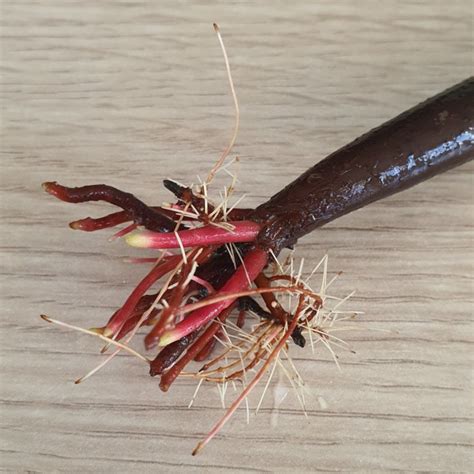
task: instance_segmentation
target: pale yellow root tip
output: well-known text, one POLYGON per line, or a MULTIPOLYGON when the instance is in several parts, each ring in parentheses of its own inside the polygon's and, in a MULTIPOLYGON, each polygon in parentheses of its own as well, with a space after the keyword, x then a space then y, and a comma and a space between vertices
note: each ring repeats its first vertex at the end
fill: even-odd
POLYGON ((143 233, 139 232, 135 232, 128 234, 125 238, 126 243, 131 246, 133 247, 142 248, 147 248, 149 245, 149 240, 143 233))

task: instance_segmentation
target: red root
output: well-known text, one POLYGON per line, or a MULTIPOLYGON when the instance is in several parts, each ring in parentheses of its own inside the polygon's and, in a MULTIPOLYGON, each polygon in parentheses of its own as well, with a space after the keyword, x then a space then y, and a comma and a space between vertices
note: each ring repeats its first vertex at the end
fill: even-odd
POLYGON ((214 245, 221 245, 227 243, 249 242, 254 241, 260 230, 260 225, 252 221, 241 221, 237 222, 228 222, 233 226, 233 230, 229 230, 211 225, 204 226, 196 229, 184 230, 177 232, 161 233, 149 231, 141 231, 132 233, 126 237, 126 242, 130 245, 134 247, 156 249, 165 249, 185 247, 192 247, 214 245))
POLYGON ((122 307, 117 312, 113 318, 108 322, 103 334, 110 336, 114 334, 118 331, 131 315, 140 299, 151 286, 159 279, 174 269, 181 260, 181 255, 170 257, 168 257, 167 260, 156 265, 142 280, 128 298, 122 307))
POLYGON ((217 338, 222 337, 222 329, 220 329, 213 338, 209 340, 199 353, 194 357, 194 361, 201 362, 207 359, 209 356, 213 351, 215 347, 217 342, 217 338))
POLYGON ((234 308, 231 302, 231 305, 225 309, 217 316, 216 321, 212 322, 204 332, 187 350, 184 356, 179 359, 171 368, 162 375, 160 382, 160 386, 161 390, 166 392, 187 364, 191 361, 204 349, 211 339, 213 339, 218 330, 221 328, 221 323, 225 321, 234 308))
POLYGON ((159 353, 154 360, 150 362, 150 375, 152 376, 160 375, 172 365, 183 353, 188 347, 199 335, 199 331, 196 331, 163 348, 159 353))
MULTIPOLYGON (((62 186, 55 182, 47 182, 42 184, 45 191, 61 200, 71 203, 79 203, 93 201, 104 201, 122 208, 133 222, 138 225, 142 225, 151 230, 166 231, 174 230, 176 226, 175 222, 159 208, 150 208, 140 200, 133 195, 104 184, 91 185, 71 188, 62 186)), ((84 226, 89 228, 95 224, 90 220, 85 222, 77 221, 71 224, 75 230, 84 226)), ((124 216, 115 214, 113 218, 106 216, 105 221, 110 220, 120 220, 124 216)), ((104 220, 99 224, 104 226, 104 220)))
POLYGON ((118 225, 122 224, 131 220, 130 216, 124 211, 118 211, 120 212, 113 213, 100 218, 94 218, 88 217, 78 220, 69 223, 70 228, 87 232, 91 232, 107 228, 114 227, 118 225))
POLYGON ((162 312, 159 319, 150 332, 145 338, 145 346, 148 350, 155 346, 158 342, 161 335, 168 326, 172 325, 181 305, 186 289, 185 282, 188 278, 188 276, 194 263, 201 264, 208 260, 214 249, 212 246, 205 249, 195 249, 189 254, 187 263, 183 265, 183 266, 177 281, 175 283, 176 287, 169 296, 168 300, 168 305, 162 312))
MULTIPOLYGON (((128 213, 124 211, 120 211, 98 218, 87 217, 69 223, 70 228, 87 232, 91 232, 113 227, 131 221, 132 219, 128 213)), ((151 209, 162 214, 167 215, 170 219, 174 219, 176 217, 176 213, 170 210, 156 206, 150 206, 151 209)))
MULTIPOLYGON (((237 299, 234 297, 214 303, 196 310, 191 313, 173 329, 166 332, 160 338, 159 345, 165 346, 181 338, 197 329, 219 315, 223 310, 227 308, 237 299)), ((249 288, 251 284, 264 268, 267 264, 268 256, 265 250, 255 248, 247 253, 242 264, 219 291, 215 296, 218 296, 223 293, 235 293, 249 288)))
MULTIPOLYGON (((145 312, 148 310, 155 300, 157 295, 153 294, 151 295, 146 295, 142 297, 134 310, 131 315, 122 326, 116 338, 119 341, 132 331, 133 331, 145 312)), ((141 322, 141 326, 146 326, 152 324, 159 311, 158 309, 153 309, 145 320, 141 322)), ((119 310, 113 314, 115 315, 119 310)))

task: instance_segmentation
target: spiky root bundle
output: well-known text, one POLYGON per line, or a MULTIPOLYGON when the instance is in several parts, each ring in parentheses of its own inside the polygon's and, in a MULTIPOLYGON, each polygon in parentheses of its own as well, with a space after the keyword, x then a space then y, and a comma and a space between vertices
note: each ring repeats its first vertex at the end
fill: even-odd
POLYGON ((312 349, 315 341, 321 341, 332 353, 331 344, 340 345, 345 343, 330 333, 337 313, 324 310, 326 279, 317 294, 301 277, 302 267, 296 273, 292 259, 281 265, 272 252, 258 247, 256 240, 262 224, 251 221, 251 209, 228 209, 228 201, 233 188, 226 188, 224 201, 215 206, 208 197, 206 186, 193 190, 166 179, 164 185, 176 195, 177 203, 161 206, 148 206, 132 195, 106 185, 97 185, 69 188, 50 181, 42 186, 48 193, 64 201, 75 203, 102 200, 120 207, 121 211, 99 218, 88 217, 71 223, 70 228, 90 232, 126 224, 114 237, 123 237, 130 246, 157 250, 156 258, 132 259, 153 265, 120 307, 103 326, 86 330, 42 316, 45 320, 97 336, 107 343, 102 352, 112 346, 116 349, 97 367, 76 382, 81 382, 100 369, 121 350, 125 350, 149 363, 150 376, 160 376, 160 388, 165 392, 180 375, 199 379, 198 389, 204 380, 222 386, 235 381, 245 382, 244 390, 217 425, 195 450, 195 455, 219 430, 268 370, 282 364, 280 357, 282 351, 288 359, 288 341, 304 348, 306 339, 303 333, 309 334, 312 349), (144 340, 147 351, 157 351, 151 360, 131 349, 128 344, 141 326, 149 328, 144 340), (198 370, 188 369, 189 363, 208 359, 198 370), (256 324, 245 323, 249 315, 257 319, 256 324), (212 356, 217 340, 221 351, 212 356), (248 383, 247 375, 255 372, 255 377, 248 383), (288 302, 284 305, 280 299, 286 295, 288 302))

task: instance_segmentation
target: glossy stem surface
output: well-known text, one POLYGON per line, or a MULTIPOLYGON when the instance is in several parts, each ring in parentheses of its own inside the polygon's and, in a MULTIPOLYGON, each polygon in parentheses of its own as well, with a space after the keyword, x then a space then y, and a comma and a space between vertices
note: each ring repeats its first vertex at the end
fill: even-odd
POLYGON ((256 209, 253 218, 268 223, 261 233, 258 240, 261 245, 279 251, 283 248, 294 244, 298 238, 339 217, 361 207, 414 185, 426 179, 472 159, 474 155, 474 79, 472 77, 429 99, 369 132, 325 158, 256 209))

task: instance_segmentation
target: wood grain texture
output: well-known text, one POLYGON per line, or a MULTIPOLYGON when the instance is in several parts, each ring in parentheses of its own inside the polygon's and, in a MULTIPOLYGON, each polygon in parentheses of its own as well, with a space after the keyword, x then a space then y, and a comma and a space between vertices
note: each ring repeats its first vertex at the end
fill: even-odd
POLYGON ((241 411, 199 457, 190 457, 190 450, 222 412, 214 388, 204 389, 191 410, 186 408, 195 386, 185 379, 164 396, 139 362, 124 354, 94 378, 77 387, 70 382, 99 361, 97 341, 45 325, 38 317, 41 312, 87 327, 106 320, 144 271, 120 262, 130 252, 122 243, 106 244, 106 233, 86 234, 69 230, 66 223, 78 217, 100 214, 107 206, 70 206, 42 194, 39 183, 54 179, 72 186, 103 181, 133 192, 151 204, 169 198, 161 186, 161 178, 170 176, 189 183, 206 172, 226 143, 232 129, 233 111, 220 52, 210 24, 218 20, 225 36, 242 110, 240 133, 235 151, 241 158, 239 192, 248 193, 247 205, 259 203, 318 160, 379 123, 472 74, 472 5, 469 0, 427 1, 203 2, 12 0, 2 4, 2 221, 1 468, 11 472, 195 472, 473 471, 472 338, 473 186, 471 165, 464 166, 396 196, 346 216, 302 240, 297 251, 310 263, 329 252, 331 272, 345 271, 332 292, 343 295, 355 288, 357 295, 349 307, 366 312, 346 338, 358 354, 341 353, 342 374, 336 370, 328 352, 293 351, 309 390, 307 419, 291 395, 279 411, 278 428, 272 427, 272 397, 248 427, 241 411), (315 400, 320 395, 329 405, 323 408, 315 400))

